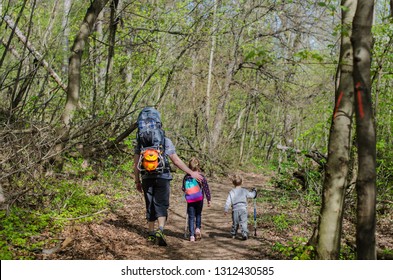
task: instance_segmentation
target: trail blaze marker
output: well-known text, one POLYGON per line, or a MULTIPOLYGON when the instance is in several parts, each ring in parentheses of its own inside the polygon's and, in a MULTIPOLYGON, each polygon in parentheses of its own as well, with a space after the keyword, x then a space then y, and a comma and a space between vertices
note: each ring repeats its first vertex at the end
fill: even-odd
POLYGON ((345 92, 341 91, 338 98, 335 109, 333 118, 335 119, 337 115, 339 106, 341 102, 342 98, 344 94, 344 93, 345 92))
POLYGON ((363 118, 364 116, 364 111, 362 101, 362 95, 363 91, 362 90, 362 86, 361 82, 357 82, 355 87, 356 89, 357 95, 358 107, 358 111, 360 118, 363 118))

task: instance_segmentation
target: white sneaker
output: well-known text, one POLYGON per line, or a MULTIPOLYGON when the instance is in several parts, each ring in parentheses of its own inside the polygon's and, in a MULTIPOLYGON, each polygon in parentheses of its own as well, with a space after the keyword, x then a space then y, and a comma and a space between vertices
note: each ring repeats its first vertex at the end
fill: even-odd
POLYGON ((191 236, 190 239, 191 242, 195 242, 195 237, 193 236, 191 236))
POLYGON ((201 239, 202 237, 201 232, 199 228, 196 228, 195 232, 196 238, 197 239, 201 239))

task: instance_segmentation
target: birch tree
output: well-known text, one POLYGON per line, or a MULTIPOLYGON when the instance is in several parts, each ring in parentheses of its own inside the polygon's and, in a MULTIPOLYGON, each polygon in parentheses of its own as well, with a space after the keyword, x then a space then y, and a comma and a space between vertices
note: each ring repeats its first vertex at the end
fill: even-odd
POLYGON ((205 116, 205 128, 206 132, 204 140, 203 149, 205 150, 207 143, 207 139, 209 135, 210 107, 211 99, 211 88, 212 76, 214 61, 214 56, 216 43, 216 39, 217 33, 216 35, 217 15, 217 10, 218 0, 215 0, 214 3, 213 22, 212 24, 211 43, 209 62, 208 77, 206 95, 205 116))
POLYGON ((63 41, 63 45, 64 61, 62 67, 62 71, 65 75, 68 71, 68 58, 67 54, 69 49, 69 41, 68 37, 70 32, 68 23, 68 19, 71 7, 71 0, 64 0, 64 8, 62 20, 63 37, 64 37, 63 41))

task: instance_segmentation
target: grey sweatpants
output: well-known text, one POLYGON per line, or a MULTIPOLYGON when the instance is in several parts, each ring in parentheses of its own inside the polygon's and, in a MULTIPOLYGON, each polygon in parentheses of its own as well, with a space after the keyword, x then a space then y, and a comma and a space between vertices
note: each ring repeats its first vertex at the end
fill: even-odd
POLYGON ((233 221, 231 232, 232 235, 236 235, 237 232, 240 225, 242 235, 247 234, 247 236, 249 232, 247 227, 248 219, 248 214, 246 209, 239 209, 237 210, 233 210, 232 213, 232 223, 233 221))

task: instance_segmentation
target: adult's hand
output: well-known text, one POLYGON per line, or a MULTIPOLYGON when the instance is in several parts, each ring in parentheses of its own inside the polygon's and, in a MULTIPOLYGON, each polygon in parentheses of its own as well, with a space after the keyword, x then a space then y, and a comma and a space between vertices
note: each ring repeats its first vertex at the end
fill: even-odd
POLYGON ((195 171, 193 171, 190 175, 194 178, 199 182, 202 182, 203 181, 203 177, 199 172, 195 171))

